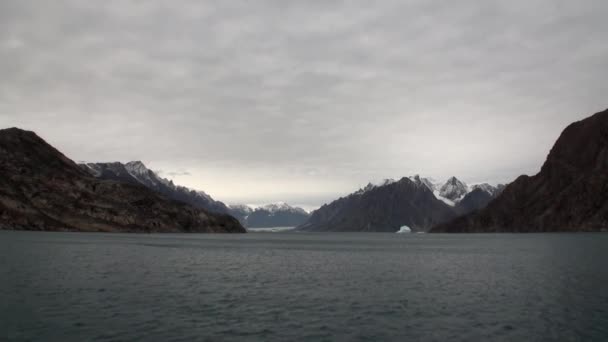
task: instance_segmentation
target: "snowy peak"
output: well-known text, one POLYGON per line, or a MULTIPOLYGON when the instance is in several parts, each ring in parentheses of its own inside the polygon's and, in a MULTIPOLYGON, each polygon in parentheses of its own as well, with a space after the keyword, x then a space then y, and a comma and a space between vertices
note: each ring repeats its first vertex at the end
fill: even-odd
POLYGON ((170 181, 165 180, 161 180, 155 173, 150 170, 140 161, 132 161, 125 164, 124 166, 131 176, 143 183, 151 182, 153 186, 158 183, 162 183, 166 184, 170 181))
POLYGON ((421 177, 418 175, 414 175, 414 176, 407 177, 417 185, 426 187, 432 192, 436 191, 437 186, 434 181, 430 178, 425 178, 421 177))
POLYGON ((140 161, 132 161, 125 164, 125 168, 131 172, 142 175, 147 175, 150 170, 140 161))
POLYGON ((469 191, 468 186, 463 182, 459 180, 455 177, 450 177, 444 185, 440 187, 439 191, 439 195, 452 201, 456 202, 463 198, 469 191))
POLYGON ((297 213, 308 214, 304 209, 297 207, 293 207, 284 202, 276 202, 278 203, 267 204, 255 210, 257 210, 262 209, 260 210, 265 210, 273 214, 280 212, 290 212, 297 213))
POLYGON ((487 183, 482 183, 480 184, 472 185, 471 190, 478 190, 478 189, 487 193, 491 195, 494 195, 497 191, 497 187, 495 187, 487 183))
POLYGON ((234 212, 241 208, 242 218, 242 222, 244 222, 247 227, 252 228, 289 227, 295 227, 305 222, 310 216, 308 212, 301 208, 291 206, 283 202, 279 202, 262 206, 255 209, 241 205, 237 206, 231 206, 234 212))
MULTIPOLYGON (((500 193, 505 186, 501 184, 494 186, 487 183, 482 183, 469 186, 455 177, 451 177, 446 182, 436 181, 435 179, 428 177, 423 177, 417 174, 406 178, 408 179, 418 186, 423 186, 429 189, 437 199, 442 201, 446 204, 453 207, 455 206, 471 192, 478 189, 488 194, 493 197, 500 193)), ((380 183, 376 184, 370 182, 364 187, 355 192, 351 195, 362 195, 371 190, 395 183, 393 179, 388 179, 380 183)))

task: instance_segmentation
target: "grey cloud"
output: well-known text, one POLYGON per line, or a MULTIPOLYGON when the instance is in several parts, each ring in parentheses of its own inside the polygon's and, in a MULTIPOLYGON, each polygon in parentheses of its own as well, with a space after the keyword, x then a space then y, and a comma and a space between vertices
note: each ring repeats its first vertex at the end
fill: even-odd
POLYGON ((19 126, 35 130, 76 160, 147 160, 155 168, 190 172, 171 176, 189 186, 198 187, 223 200, 250 202, 289 201, 309 205, 352 190, 368 180, 419 173, 441 178, 456 175, 468 181, 508 181, 523 173, 536 172, 557 135, 568 123, 607 107, 608 45, 604 43, 607 27, 608 3, 602 0, 450 1, 443 0, 381 1, 140 1, 114 0, 101 2, 10 0, 0 2, 0 126, 19 126))

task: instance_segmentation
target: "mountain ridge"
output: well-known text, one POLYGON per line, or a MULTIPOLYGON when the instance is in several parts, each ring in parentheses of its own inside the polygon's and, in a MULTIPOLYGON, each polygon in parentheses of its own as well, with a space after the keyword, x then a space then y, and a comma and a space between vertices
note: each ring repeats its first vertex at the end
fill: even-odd
POLYGON ((245 205, 231 205, 230 207, 233 212, 238 213, 238 217, 241 222, 245 222, 245 226, 249 228, 264 228, 287 227, 295 227, 303 223, 309 218, 310 214, 305 210, 299 207, 295 207, 283 202, 276 202, 253 208, 245 205))
POLYGON ((312 212, 310 219, 305 223, 298 227, 299 230, 310 231, 369 231, 396 232, 402 225, 407 225, 415 231, 423 231, 435 224, 453 217, 452 212, 448 205, 436 199, 430 189, 425 184, 413 182, 410 178, 404 177, 397 181, 384 183, 379 186, 367 187, 340 198, 312 212))
POLYGON ((213 198, 204 192, 191 189, 185 186, 175 185, 173 181, 159 176, 153 171, 147 168, 143 162, 139 161, 131 161, 126 163, 114 162, 80 163, 81 168, 90 173, 97 178, 116 180, 126 182, 133 184, 140 184, 169 198, 183 202, 213 212, 225 214, 232 214, 230 210, 223 202, 214 200, 213 198))
POLYGON ((344 197, 338 199, 312 212, 309 220, 298 227, 300 231, 398 231, 401 226, 406 225, 416 231, 426 231, 436 224, 483 207, 499 193, 502 185, 494 186, 488 184, 468 186, 454 177, 449 178, 446 182, 438 182, 430 178, 416 176, 404 177, 398 181, 391 179, 386 179, 378 184, 369 183, 364 187, 344 197), (447 191, 455 192, 454 201, 441 196, 441 188, 447 191), (391 219, 382 221, 381 215, 391 217, 391 219), (457 185, 459 189, 450 188, 445 185, 457 185), (369 194, 373 192, 385 193, 385 195, 369 194), (401 183, 406 183, 410 186, 397 186, 401 183), (401 202, 393 203, 396 197, 401 202), (356 219, 348 218, 353 215, 356 219))

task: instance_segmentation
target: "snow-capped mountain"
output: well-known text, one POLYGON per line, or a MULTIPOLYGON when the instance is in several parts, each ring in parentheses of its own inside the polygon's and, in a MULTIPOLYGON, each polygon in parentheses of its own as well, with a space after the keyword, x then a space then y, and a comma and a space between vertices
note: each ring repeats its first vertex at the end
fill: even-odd
POLYGON ((486 183, 475 184, 470 186, 455 177, 450 177, 446 182, 436 181, 435 179, 426 177, 421 177, 418 175, 409 177, 411 180, 418 184, 424 185, 432 191, 436 198, 453 207, 454 207, 468 196, 472 191, 478 190, 487 194, 492 198, 496 196, 504 189, 505 185, 501 184, 496 185, 496 186, 486 183))
POLYGON ((231 205, 230 207, 233 212, 246 227, 253 228, 291 227, 298 226, 307 220, 309 216, 309 213, 300 207, 294 207, 282 202, 269 204, 256 208, 252 208, 245 205, 231 205))
POLYGON ((312 213, 310 219, 297 229, 308 231, 349 231, 382 232, 397 232, 401 226, 406 225, 416 231, 424 231, 438 223, 443 222, 456 216, 455 211, 449 206, 436 198, 426 182, 419 177, 405 177, 397 181, 388 181, 377 185, 371 184, 345 197, 340 198, 323 206, 312 213))
POLYGON ((313 231, 395 231, 404 225, 411 227, 418 231, 423 231, 437 223, 485 207, 505 186, 493 186, 486 183, 470 186, 454 177, 442 182, 429 178, 416 175, 409 177, 405 177, 398 181, 388 179, 377 184, 371 183, 347 196, 338 199, 326 205, 311 213, 311 218, 298 229, 313 231))
POLYGON ((504 191, 505 185, 503 184, 499 184, 495 186, 491 185, 487 183, 482 183, 480 184, 476 184, 471 186, 471 191, 473 191, 477 189, 479 189, 493 196, 497 196, 503 189, 504 191))
POLYGON ((154 172, 146 167, 141 161, 132 161, 125 164, 119 162, 103 163, 92 163, 80 164, 81 168, 87 171, 96 178, 119 181, 141 185, 160 193, 171 199, 181 201, 192 205, 198 208, 202 208, 214 212, 231 214, 230 209, 223 203, 215 200, 205 192, 193 190, 183 186, 175 185, 172 180, 165 179, 159 176, 154 172))
POLYGON ((257 209, 260 209, 265 210, 274 215, 283 212, 289 212, 299 214, 303 214, 308 215, 307 211, 299 207, 294 207, 284 202, 276 202, 278 203, 267 204, 257 209))
POLYGON ((439 191, 439 195, 452 201, 457 202, 461 200, 469 191, 469 189, 467 185, 455 177, 452 177, 447 180, 445 184, 440 187, 439 191))

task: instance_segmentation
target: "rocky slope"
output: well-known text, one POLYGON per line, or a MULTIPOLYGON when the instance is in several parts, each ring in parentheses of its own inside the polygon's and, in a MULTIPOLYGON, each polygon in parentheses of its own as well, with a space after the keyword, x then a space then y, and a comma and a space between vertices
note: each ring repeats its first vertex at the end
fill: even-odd
POLYGON ((517 180, 506 187, 502 193, 483 210, 434 227, 431 232, 544 232, 599 231, 608 230, 608 109, 581 121, 569 125, 563 132, 551 150, 540 172, 534 176, 520 176, 517 180))
POLYGON ((417 179, 403 178, 398 181, 387 181, 378 186, 370 185, 350 195, 323 206, 312 213, 310 219, 297 229, 308 231, 360 231, 397 232, 403 224, 409 226, 414 231, 424 231, 438 223, 443 222, 456 216, 454 210, 442 201, 436 198, 430 188, 418 177, 417 179))
POLYGON ((191 205, 197 208, 201 208, 215 213, 232 214, 231 210, 223 203, 215 200, 203 191, 196 191, 183 186, 176 185, 170 180, 160 177, 156 173, 149 169, 140 161, 132 161, 125 164, 119 162, 103 163, 92 163, 80 164, 81 168, 88 172, 95 177, 100 179, 121 181, 129 183, 142 185, 171 199, 183 202, 191 205))
POLYGON ((140 185, 126 183, 121 181, 96 179, 32 132, 13 128, 0 130, 0 229, 135 232, 246 232, 237 220, 227 215, 212 214, 177 201, 172 201, 140 185))

